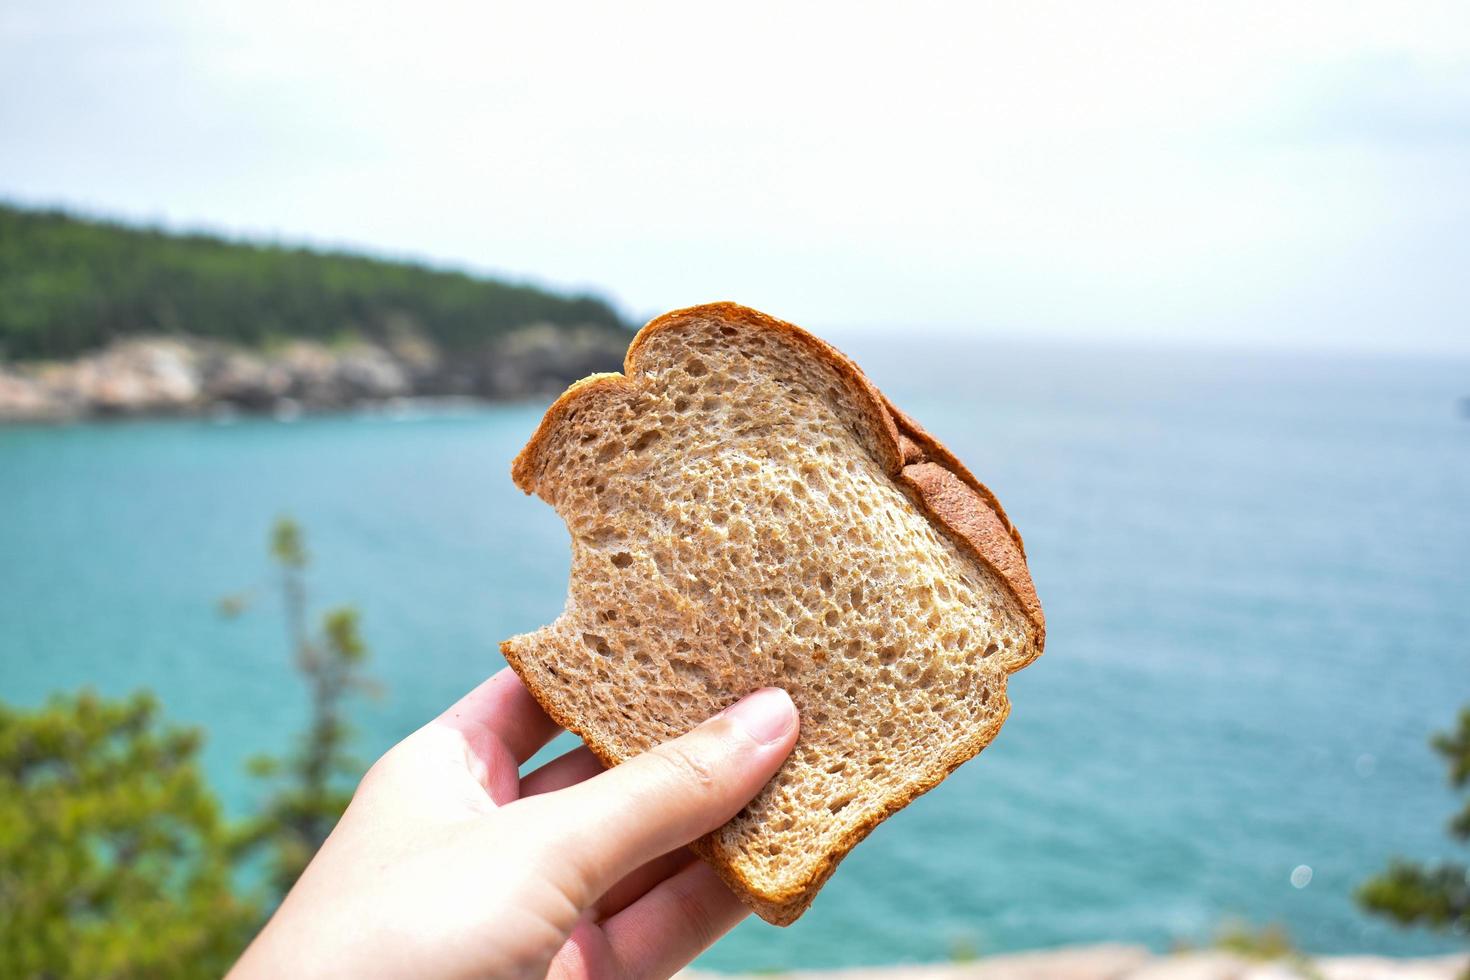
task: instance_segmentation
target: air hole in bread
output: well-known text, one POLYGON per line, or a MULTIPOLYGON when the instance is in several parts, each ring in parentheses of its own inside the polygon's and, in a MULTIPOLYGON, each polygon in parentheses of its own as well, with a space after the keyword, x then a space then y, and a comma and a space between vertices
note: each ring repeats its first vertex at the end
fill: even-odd
POLYGON ((698 685, 703 686, 710 682, 710 671, 704 669, 704 664, 698 664, 691 660, 685 660, 681 657, 669 657, 669 666, 673 668, 673 672, 687 680, 691 680, 698 685))
POLYGON ((661 438, 661 433, 657 430, 650 430, 641 434, 631 447, 634 452, 642 452, 646 450, 661 438))
POLYGON ((629 567, 633 562, 633 557, 627 552, 619 552, 611 556, 611 563, 616 567, 620 569, 629 567))
POLYGON ((1000 650, 998 643, 992 642, 985 647, 982 656, 987 658, 992 656, 1000 650))
POLYGON ((615 542, 621 542, 623 538, 621 531, 608 525, 598 525, 586 534, 585 539, 588 544, 595 548, 601 548, 615 542))
POLYGON ((855 798, 853 795, 843 795, 829 802, 828 807, 829 811, 835 815, 852 803, 855 798))
POLYGON ((603 636, 596 634, 583 632, 581 637, 585 645, 596 653, 601 656, 609 656, 611 651, 606 640, 603 636))
POLYGON ((704 362, 696 358, 690 358, 685 362, 684 367, 686 373, 692 377, 700 377, 708 374, 708 369, 704 362))

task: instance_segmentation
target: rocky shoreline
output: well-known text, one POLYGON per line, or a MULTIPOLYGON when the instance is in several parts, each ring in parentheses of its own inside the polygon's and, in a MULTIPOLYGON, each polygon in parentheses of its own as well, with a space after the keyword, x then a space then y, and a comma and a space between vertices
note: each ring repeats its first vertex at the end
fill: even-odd
POLYGON ((1139 945, 1094 945, 987 957, 968 963, 919 966, 761 974, 745 977, 688 971, 678 975, 683 980, 863 980, 1299 980, 1457 980, 1470 970, 1470 956, 1459 955, 1414 959, 1402 959, 1368 956, 1294 957, 1262 961, 1214 950, 1156 954, 1139 945))
POLYGON ((296 339, 262 351, 189 336, 143 337, 118 341, 72 361, 0 363, 0 422, 61 422, 93 418, 208 415, 222 413, 294 415, 303 412, 330 412, 412 398, 453 398, 492 401, 553 395, 571 381, 594 372, 619 370, 629 336, 602 328, 570 328, 539 324, 512 331, 473 351, 445 353, 420 336, 405 336, 391 343, 358 340, 332 345, 296 339))

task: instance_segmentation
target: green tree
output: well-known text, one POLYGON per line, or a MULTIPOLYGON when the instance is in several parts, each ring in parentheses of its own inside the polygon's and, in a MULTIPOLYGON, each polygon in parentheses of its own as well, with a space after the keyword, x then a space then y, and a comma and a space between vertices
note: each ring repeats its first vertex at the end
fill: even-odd
MULTIPOLYGON (((360 633, 358 612, 352 607, 337 607, 322 614, 319 632, 313 634, 306 578, 311 559, 299 524, 284 516, 272 528, 270 550, 279 575, 287 633, 296 668, 309 685, 311 712, 308 726, 291 752, 282 758, 262 756, 251 759, 251 770, 271 787, 260 812, 240 831, 239 846, 244 855, 263 851, 267 856, 267 883, 278 900, 292 886, 345 810, 363 766, 348 752, 353 731, 345 719, 345 702, 351 694, 377 690, 364 672, 368 651, 360 633)), ((221 609, 232 614, 244 607, 238 598, 222 599, 221 609)))
MULTIPOLYGON (((286 759, 253 759, 252 768, 268 777, 271 789, 260 813, 241 824, 229 824, 200 770, 201 730, 164 724, 156 698, 145 692, 114 701, 93 694, 57 695, 37 710, 0 705, 0 977, 89 978, 185 978, 218 976, 225 972, 259 926, 267 907, 290 887, 345 808, 358 768, 346 750, 351 734, 343 716, 346 696, 371 686, 361 672, 367 654, 354 609, 328 610, 316 635, 311 632, 305 575, 310 561, 299 526, 284 518, 273 527, 270 550, 279 572, 294 660, 311 691, 311 724, 286 759), (259 855, 266 860, 264 888, 240 891, 240 869, 259 855)), ((244 610, 246 597, 222 599, 221 608, 231 616, 244 610)))
POLYGON ((201 775, 198 758, 202 737, 198 730, 164 725, 154 697, 140 692, 125 700, 107 700, 87 692, 55 696, 41 708, 24 710, 0 704, 0 976, 105 978, 218 976, 228 967, 260 922, 260 903, 239 897, 232 888, 232 848, 219 805, 201 775))
MULTIPOLYGON (((1384 872, 1368 880, 1357 892, 1358 902, 1368 911, 1388 918, 1401 926, 1416 926, 1463 935, 1470 930, 1470 868, 1460 862, 1446 862, 1430 865, 1395 858, 1384 872)), ((1470 705, 1460 710, 1457 729, 1435 735, 1431 743, 1433 748, 1447 760, 1451 785, 1462 792, 1470 788, 1470 705)), ((1449 834, 1461 842, 1470 841, 1470 794, 1449 823, 1449 834)))
POLYGON ((325 342, 347 335, 389 341, 406 335, 426 338, 448 352, 481 351, 489 341, 535 323, 588 327, 622 335, 627 325, 607 301, 589 294, 567 295, 520 283, 360 255, 229 240, 211 235, 180 235, 149 228, 0 204, 0 356, 19 360, 72 357, 128 335, 182 333, 255 347, 284 338, 307 338, 325 342))

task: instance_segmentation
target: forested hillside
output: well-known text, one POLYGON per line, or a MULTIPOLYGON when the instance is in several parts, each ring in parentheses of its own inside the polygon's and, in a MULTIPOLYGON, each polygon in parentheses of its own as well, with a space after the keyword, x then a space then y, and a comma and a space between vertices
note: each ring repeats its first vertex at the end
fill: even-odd
POLYGON ((607 302, 591 295, 561 295, 530 286, 357 255, 233 241, 209 235, 186 235, 0 204, 0 356, 12 359, 69 358, 129 335, 181 334, 254 346, 291 338, 330 341, 344 336, 385 341, 407 333, 420 335, 447 352, 477 348, 512 328, 538 323, 620 329, 626 325, 607 302))

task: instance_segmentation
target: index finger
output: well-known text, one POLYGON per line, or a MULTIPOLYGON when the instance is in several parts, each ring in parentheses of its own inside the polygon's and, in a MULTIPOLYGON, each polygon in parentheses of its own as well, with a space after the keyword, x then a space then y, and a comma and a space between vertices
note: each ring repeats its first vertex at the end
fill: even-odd
POLYGON ((562 730, 541 708, 512 669, 507 666, 478 686, 441 714, 432 724, 462 732, 472 746, 478 746, 481 739, 488 737, 500 743, 520 766, 562 730))

